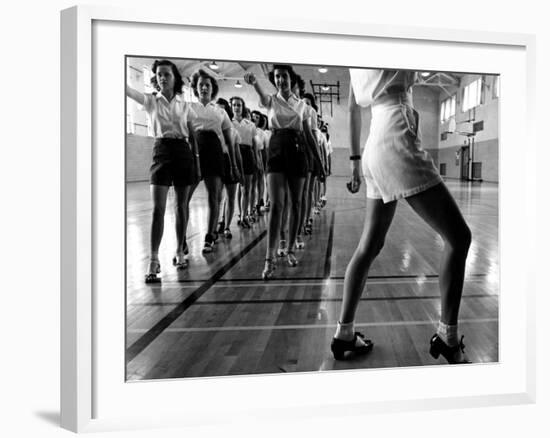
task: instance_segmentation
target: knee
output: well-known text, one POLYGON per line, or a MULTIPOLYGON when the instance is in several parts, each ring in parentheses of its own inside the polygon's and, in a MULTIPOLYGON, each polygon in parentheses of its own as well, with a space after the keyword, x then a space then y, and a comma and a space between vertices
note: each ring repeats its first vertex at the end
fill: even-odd
POLYGON ((467 254, 471 244, 472 238, 472 234, 470 228, 465 224, 460 228, 455 230, 455 234, 447 242, 451 249, 456 252, 465 255, 467 254))
POLYGON ((152 214, 154 219, 156 219, 163 218, 165 213, 165 205, 154 205, 153 207, 152 214))
POLYGON ((370 263, 377 257, 383 248, 385 243, 385 238, 377 238, 369 240, 367 239, 362 239, 359 244, 358 249, 360 256, 370 263))

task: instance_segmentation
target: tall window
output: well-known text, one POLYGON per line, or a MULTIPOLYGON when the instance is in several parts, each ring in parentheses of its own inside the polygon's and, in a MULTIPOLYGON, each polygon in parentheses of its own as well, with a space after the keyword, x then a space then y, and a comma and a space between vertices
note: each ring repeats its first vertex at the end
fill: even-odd
POLYGON ((143 78, 144 92, 147 93, 152 93, 156 91, 151 84, 151 80, 154 75, 151 70, 147 69, 149 68, 144 67, 143 70, 143 78))
POLYGON ((456 107, 456 95, 454 95, 441 102, 440 113, 440 122, 442 123, 448 120, 455 115, 456 107))
POLYGON ((464 112, 477 106, 481 104, 481 94, 482 82, 480 78, 466 86, 463 91, 462 110, 464 112))
POLYGON ((500 76, 496 75, 498 76, 495 76, 493 84, 493 98, 499 98, 500 96, 500 76))

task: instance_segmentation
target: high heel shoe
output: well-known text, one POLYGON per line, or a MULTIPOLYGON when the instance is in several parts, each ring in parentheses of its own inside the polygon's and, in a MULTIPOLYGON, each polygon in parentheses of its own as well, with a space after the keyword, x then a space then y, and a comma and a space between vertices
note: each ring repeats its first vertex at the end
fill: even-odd
POLYGON ((160 266, 160 262, 157 260, 150 260, 148 273, 145 276, 145 283, 149 284, 150 283, 160 283, 162 279, 156 276, 161 272, 160 266))
POLYGON ((276 268, 275 261, 271 258, 267 258, 265 261, 264 269, 262 273, 262 278, 263 280, 267 280, 271 279, 276 268))
POLYGON ((374 345, 371 340, 365 338, 365 336, 359 332, 355 332, 353 339, 349 341, 333 338, 331 344, 331 350, 335 359, 338 360, 344 360, 346 351, 351 352, 356 355, 362 355, 367 353, 371 351, 374 345), (359 338, 364 342, 357 346, 357 338, 359 338))
POLYGON ((287 259, 289 266, 294 267, 298 266, 298 262, 294 253, 294 252, 289 250, 287 253, 287 259))
POLYGON ((459 344, 453 347, 449 347, 439 336, 438 334, 434 334, 430 341, 430 349, 429 351, 433 358, 436 359, 441 355, 447 360, 449 364, 461 364, 472 363, 464 354, 465 346, 463 342, 464 336, 461 337, 459 344), (462 359, 457 359, 457 356, 462 359))
POLYGON ((179 253, 179 252, 173 257, 172 261, 173 265, 178 269, 176 270, 182 270, 188 267, 188 262, 185 258, 185 256, 183 252, 179 253))

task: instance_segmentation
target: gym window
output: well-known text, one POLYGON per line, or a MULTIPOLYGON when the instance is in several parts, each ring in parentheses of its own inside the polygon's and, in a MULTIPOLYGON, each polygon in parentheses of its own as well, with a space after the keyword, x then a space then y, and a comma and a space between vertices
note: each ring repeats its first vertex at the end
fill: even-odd
POLYGON ((481 104, 481 90, 482 82, 480 78, 466 86, 463 90, 462 111, 465 112, 481 104))
POLYGON ((456 107, 456 95, 454 95, 441 102, 440 111, 440 122, 442 123, 448 120, 455 115, 456 107))

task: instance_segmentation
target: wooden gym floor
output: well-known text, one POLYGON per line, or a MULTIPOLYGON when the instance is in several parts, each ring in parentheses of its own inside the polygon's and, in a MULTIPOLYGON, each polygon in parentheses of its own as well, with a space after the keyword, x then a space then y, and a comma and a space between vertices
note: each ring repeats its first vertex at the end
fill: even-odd
MULTIPOLYGON (((240 230, 233 221, 233 240, 220 239, 213 254, 201 254, 207 215, 206 196, 203 184, 199 185, 191 202, 191 214, 187 236, 190 249, 189 268, 179 272, 171 265, 175 241, 171 191, 160 254, 162 284, 146 285, 143 280, 147 268, 151 204, 148 182, 127 183, 127 253, 126 372, 128 380, 137 380, 391 367, 443 364, 444 360, 434 360, 429 354, 429 339, 435 330, 439 315, 438 271, 442 240, 401 200, 383 250, 371 268, 370 277, 357 312, 356 327, 376 343, 370 354, 347 361, 334 361, 329 347, 338 317, 345 270, 363 227, 364 189, 352 197, 345 188, 347 178, 333 176, 328 179, 327 206, 314 219, 314 233, 305 239, 306 248, 296 252, 300 264, 294 268, 288 266, 285 259, 279 259, 275 279, 265 282, 261 280, 266 242, 265 216, 249 230, 240 230)), ((447 181, 447 185, 458 203, 472 231, 473 242, 468 256, 459 330, 463 334, 468 356, 476 363, 498 361, 499 260, 498 255, 498 188, 496 184, 447 181)))

